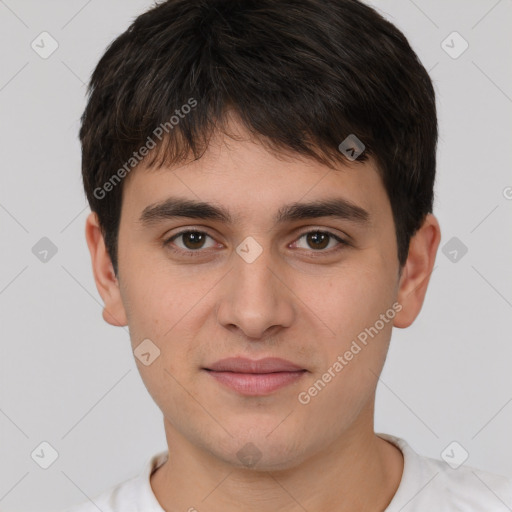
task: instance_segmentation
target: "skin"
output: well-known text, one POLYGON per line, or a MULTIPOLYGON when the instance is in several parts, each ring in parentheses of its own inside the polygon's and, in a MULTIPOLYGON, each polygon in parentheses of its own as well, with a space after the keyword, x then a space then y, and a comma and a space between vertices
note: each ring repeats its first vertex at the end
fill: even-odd
MULTIPOLYGON (((222 511, 383 511, 399 487, 404 458, 396 447, 375 435, 373 427, 376 384, 388 351, 392 327, 409 327, 421 310, 440 239, 440 227, 431 213, 411 241, 408 259, 399 277, 395 229, 389 199, 372 159, 331 170, 318 162, 283 152, 270 152, 233 119, 230 125, 241 141, 217 133, 202 157, 173 168, 149 169, 142 163, 124 182, 118 251, 119 276, 115 277, 95 213, 89 214, 85 230, 97 287, 104 302, 103 318, 112 325, 129 325, 133 350, 147 337, 160 349, 160 355, 148 367, 135 359, 147 389, 163 413, 170 459, 151 476, 151 487, 164 510, 222 511), (251 358, 282 357, 308 370, 298 381, 265 396, 245 396, 221 385, 202 369, 220 359, 236 355, 251 358), (228 209, 238 222, 232 226, 219 221, 175 218, 144 226, 138 221, 144 209, 171 196, 210 202, 228 209), (286 203, 341 197, 369 211, 368 224, 328 217, 274 224, 273 215, 286 203), (397 301, 403 309, 305 406, 298 401, 298 393, 309 389, 350 346, 359 333, 374 324, 397 301), (163 242, 186 227, 207 232, 204 248, 192 255, 175 255, 163 242), (259 243, 263 252, 250 264, 235 252, 236 247, 249 235, 259 243), (327 248, 310 245, 306 232, 324 230, 351 241, 348 246, 331 239, 327 248), (249 442, 262 454, 254 467, 245 466, 236 454, 249 442)), ((192 245, 186 237, 174 239, 174 246, 185 251, 192 245)))

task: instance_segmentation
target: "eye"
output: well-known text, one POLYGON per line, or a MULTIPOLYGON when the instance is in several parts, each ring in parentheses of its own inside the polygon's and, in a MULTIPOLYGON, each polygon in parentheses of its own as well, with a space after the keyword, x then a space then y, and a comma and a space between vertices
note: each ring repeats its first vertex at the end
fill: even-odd
MULTIPOLYGON (((212 237, 205 232, 192 229, 188 229, 175 234, 168 239, 164 240, 163 245, 173 252, 192 256, 195 253, 199 254, 203 250, 215 247, 217 243, 212 237)), ((338 236, 328 231, 316 230, 312 230, 301 235, 291 246, 296 248, 309 250, 310 252, 323 253, 333 253, 350 244, 338 236)))
POLYGON ((196 230, 187 230, 176 234, 164 241, 164 245, 178 252, 196 252, 200 249, 206 249, 215 246, 215 241, 207 233, 196 230), (209 245, 205 245, 207 239, 209 239, 213 242, 209 245), (179 250, 172 247, 172 245, 176 245, 179 250))
POLYGON ((301 235, 294 244, 300 248, 305 249, 312 249, 317 252, 329 252, 324 249, 332 249, 334 246, 336 251, 344 246, 349 244, 338 236, 326 231, 314 230, 315 231, 310 231, 301 235), (303 246, 301 247, 299 243, 303 238, 307 246, 303 246))

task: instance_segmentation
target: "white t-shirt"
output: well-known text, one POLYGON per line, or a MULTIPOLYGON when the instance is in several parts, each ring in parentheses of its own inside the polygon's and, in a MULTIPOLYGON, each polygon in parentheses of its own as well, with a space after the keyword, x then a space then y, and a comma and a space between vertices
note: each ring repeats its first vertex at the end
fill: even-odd
MULTIPOLYGON (((454 470, 446 462, 419 455, 403 439, 379 432, 378 436, 391 442, 402 451, 404 458, 404 469, 398 489, 385 512, 510 512, 512 508, 512 479, 482 471, 463 465, 454 470)), ((150 475, 167 460, 168 451, 151 456, 140 475, 115 486, 101 494, 93 500, 67 510, 65 512, 147 512, 165 512, 153 493, 150 483, 150 475)))

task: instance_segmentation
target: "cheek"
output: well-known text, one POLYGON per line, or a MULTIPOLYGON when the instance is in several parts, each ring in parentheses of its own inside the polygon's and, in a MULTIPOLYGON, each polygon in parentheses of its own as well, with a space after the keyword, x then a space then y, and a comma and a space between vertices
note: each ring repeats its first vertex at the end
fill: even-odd
POLYGON ((209 280, 199 279, 184 274, 180 268, 175 268, 172 273, 169 265, 155 264, 139 261, 134 261, 127 279, 122 279, 122 297, 130 322, 130 330, 135 331, 139 334, 149 333, 158 338, 163 336, 187 314, 207 291, 211 285, 209 280))
POLYGON ((343 268, 323 279, 317 278, 305 284, 301 296, 308 297, 304 301, 335 334, 341 342, 353 337, 363 329, 374 323, 393 303, 393 287, 389 275, 389 271, 385 266, 385 261, 373 257, 373 261, 361 262, 357 265, 353 265, 343 268))
POLYGON ((388 280, 374 265, 357 269, 352 268, 351 273, 333 280, 323 293, 317 293, 315 297, 316 303, 314 310, 318 312, 321 322, 329 326, 336 335, 318 339, 318 350, 323 352, 323 364, 311 377, 304 389, 305 399, 310 399, 309 410, 323 414, 322 410, 330 412, 334 429, 353 420, 374 392, 377 378, 385 361, 392 328, 392 319, 394 315, 393 299, 388 280))
POLYGON ((123 295, 129 310, 129 324, 132 347, 135 352, 143 340, 149 339, 157 348, 158 358, 148 367, 137 362, 142 378, 156 401, 159 394, 167 395, 177 385, 173 378, 184 384, 191 376, 191 369, 199 366, 203 347, 199 346, 201 337, 200 333, 203 329, 208 315, 213 309, 211 298, 206 294, 212 285, 209 280, 195 280, 174 274, 170 275, 168 269, 157 272, 154 267, 133 274, 132 280, 125 284, 123 295))

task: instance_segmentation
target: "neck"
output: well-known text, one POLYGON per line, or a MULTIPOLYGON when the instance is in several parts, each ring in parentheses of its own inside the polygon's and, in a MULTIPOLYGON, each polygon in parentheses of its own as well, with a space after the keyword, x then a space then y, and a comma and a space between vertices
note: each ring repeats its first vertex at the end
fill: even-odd
POLYGON ((219 460, 211 454, 192 444, 166 421, 166 432, 169 449, 169 460, 151 476, 151 485, 157 499, 166 511, 193 510, 265 512, 279 510, 285 512, 296 512, 326 510, 341 512, 373 511, 378 512, 384 511, 398 488, 403 473, 403 456, 397 447, 374 434, 373 427, 364 429, 358 424, 335 442, 297 466, 279 471, 259 471, 252 469, 234 467, 219 460))

